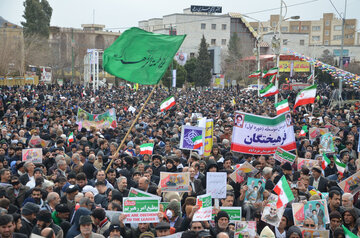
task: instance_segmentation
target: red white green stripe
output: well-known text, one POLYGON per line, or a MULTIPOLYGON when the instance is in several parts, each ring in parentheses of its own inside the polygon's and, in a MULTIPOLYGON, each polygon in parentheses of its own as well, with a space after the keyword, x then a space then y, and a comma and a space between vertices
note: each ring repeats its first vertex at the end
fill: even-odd
POLYGON ((358 236, 354 234, 343 225, 342 226, 342 227, 345 233, 345 238, 358 238, 358 236))
POLYGON ((307 82, 312 82, 314 78, 314 75, 312 74, 310 74, 307 79, 307 82))
POLYGON ((275 102, 275 106, 277 113, 277 115, 279 115, 290 110, 288 102, 288 100, 286 99, 280 102, 276 103, 275 102))
POLYGON ((173 106, 176 104, 174 96, 171 96, 165 99, 165 100, 161 102, 160 107, 161 111, 168 110, 173 106))
POLYGON ((296 103, 295 101, 294 109, 299 106, 309 104, 314 103, 316 94, 316 90, 317 86, 316 84, 311 86, 310 86, 304 89, 299 92, 296 98, 296 103))
POLYGON ((73 133, 72 131, 68 138, 68 142, 70 143, 74 142, 74 138, 73 133))
POLYGON ((257 71, 256 71, 252 73, 248 76, 249 78, 253 78, 261 76, 261 71, 259 70, 257 71))
POLYGON ((342 174, 344 173, 346 168, 346 164, 342 163, 334 154, 333 158, 334 157, 335 164, 339 173, 342 174))
POLYGON ((154 145, 153 143, 148 143, 140 145, 140 154, 147 154, 151 155, 153 153, 153 149, 154 145))
POLYGON ((285 205, 293 200, 294 200, 294 196, 288 183, 284 175, 281 178, 276 185, 274 189, 274 192, 278 195, 277 208, 282 208, 280 207, 287 206, 285 205))
POLYGON ((192 149, 198 149, 203 146, 202 137, 202 135, 198 135, 200 136, 197 136, 193 138, 192 137, 192 141, 194 142, 194 148, 192 149))
POLYGON ((308 131, 307 126, 303 126, 299 134, 299 136, 306 136, 306 134, 308 131))
POLYGON ((322 159, 323 157, 322 164, 322 169, 325 170, 325 169, 331 162, 329 158, 327 157, 325 153, 324 152, 322 159))
POLYGON ((260 96, 263 97, 268 97, 279 93, 279 92, 276 86, 271 83, 266 87, 266 88, 260 91, 260 96))
POLYGON ((263 78, 273 75, 277 74, 278 73, 278 69, 279 68, 275 67, 270 69, 264 74, 263 73, 263 78))
POLYGON ((275 75, 270 76, 269 80, 270 80, 271 83, 274 83, 277 78, 277 77, 276 73, 275 75))

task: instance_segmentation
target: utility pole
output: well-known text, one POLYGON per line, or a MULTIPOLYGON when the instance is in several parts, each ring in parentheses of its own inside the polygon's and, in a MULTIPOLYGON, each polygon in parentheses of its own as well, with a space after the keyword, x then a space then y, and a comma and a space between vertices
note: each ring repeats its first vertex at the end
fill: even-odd
POLYGON ((74 82, 74 72, 75 74, 74 69, 74 44, 75 44, 74 40, 74 36, 73 27, 71 30, 71 35, 72 39, 71 42, 72 58, 72 77, 71 84, 75 83, 74 82))
MULTIPOLYGON (((342 33, 341 44, 340 61, 340 65, 339 63, 340 69, 343 69, 343 57, 344 39, 344 33, 346 14, 347 4, 347 0, 345 0, 345 7, 344 14, 342 18, 342 33)), ((342 77, 339 77, 339 104, 341 107, 342 103, 342 77)))
MULTIPOLYGON (((261 38, 260 33, 261 29, 260 25, 260 21, 258 21, 258 29, 257 34, 258 32, 257 45, 257 69, 259 72, 261 67, 260 54, 260 36, 261 38)), ((258 77, 258 85, 257 89, 258 93, 258 96, 260 96, 260 77, 262 77, 261 73, 258 77)))
MULTIPOLYGON (((283 0, 280 0, 280 13, 278 26, 279 42, 279 48, 277 56, 277 74, 275 80, 275 84, 276 88, 279 88, 279 75, 280 57, 281 47, 282 43, 281 36, 281 31, 282 17, 282 10, 283 0)), ((278 94, 276 94, 275 97, 275 103, 279 102, 278 101, 278 94)))

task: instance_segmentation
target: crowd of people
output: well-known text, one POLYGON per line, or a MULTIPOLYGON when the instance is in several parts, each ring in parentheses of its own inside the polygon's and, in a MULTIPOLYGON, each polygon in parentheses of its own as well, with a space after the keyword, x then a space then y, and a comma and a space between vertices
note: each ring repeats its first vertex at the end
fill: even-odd
MULTIPOLYGON (((256 92, 243 92, 237 87, 220 90, 200 90, 194 89, 169 91, 159 86, 117 154, 117 149, 152 88, 143 86, 136 90, 126 86, 111 89, 101 88, 95 95, 90 89, 66 84, 62 87, 53 85, 0 88, 0 115, 0 237, 46 237, 67 238, 80 237, 141 238, 162 237, 183 232, 181 237, 217 237, 221 238, 234 237, 235 224, 231 222, 228 214, 221 207, 242 207, 242 221, 256 221, 256 233, 262 237, 293 238, 306 237, 294 222, 292 203, 321 200, 321 195, 310 193, 314 189, 322 193, 328 193, 327 204, 329 224, 322 224, 324 214, 314 208, 314 212, 305 216, 303 227, 330 230, 330 237, 346 237, 342 225, 360 237, 360 202, 357 194, 344 193, 337 184, 360 170, 357 150, 359 134, 359 104, 345 104, 340 107, 330 105, 332 87, 325 85, 318 85, 316 102, 291 112, 296 140, 298 158, 318 160, 319 164, 310 168, 304 167, 298 171, 296 164, 282 163, 274 159, 273 155, 254 155, 235 153, 230 150, 235 111, 272 117, 276 116, 273 98, 258 98, 256 92), (199 207, 196 203, 196 197, 206 193, 207 172, 225 172, 230 175, 238 165, 247 162, 260 171, 254 177, 265 182, 261 199, 250 204, 246 202, 247 182, 237 183, 228 176, 226 197, 219 201, 220 208, 216 207, 214 221, 191 221, 199 207), (124 197, 128 197, 130 187, 161 197, 162 202, 169 202, 167 209, 158 213, 159 223, 123 224, 126 217, 123 213, 114 218, 107 215, 109 211, 122 211, 124 197), (214 120, 213 145, 210 157, 180 149, 179 145, 182 125, 196 125, 199 114, 214 120), (291 186, 295 199, 287 205, 278 227, 274 227, 260 219, 268 197, 283 174, 291 186), (310 141, 308 132, 305 137, 299 134, 304 125, 321 128, 329 124, 339 129, 335 136, 335 154, 346 166, 345 173, 339 173, 333 158, 325 170, 321 167, 320 136, 310 141), (117 125, 115 129, 79 129, 76 118, 79 107, 93 114, 102 113, 112 108, 116 109, 117 125), (162 192, 159 183, 160 172, 190 172, 190 192, 162 192), (42 163, 25 162, 22 158, 22 150, 31 146, 42 148, 42 163), (161 112, 158 105, 169 95, 175 96, 176 105, 167 111, 161 112), (140 155, 140 144, 154 143, 153 155, 140 155), (33 136, 39 136, 47 145, 28 145, 33 136), (75 140, 69 142, 71 133, 75 140)), ((279 98, 288 98, 291 110, 297 92, 280 93, 279 98)))

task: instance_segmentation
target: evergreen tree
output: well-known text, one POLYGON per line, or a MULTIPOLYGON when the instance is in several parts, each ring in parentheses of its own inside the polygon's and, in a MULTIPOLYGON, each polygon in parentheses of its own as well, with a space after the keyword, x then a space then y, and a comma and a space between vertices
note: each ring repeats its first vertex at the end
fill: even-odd
POLYGON ((26 22, 20 22, 24 28, 24 36, 32 35, 36 34, 47 38, 49 36, 49 32, 50 22, 52 14, 52 9, 47 0, 33 0, 25 0, 24 4, 25 10, 23 16, 26 22))
POLYGON ((224 61, 223 66, 224 72, 225 70, 226 80, 235 80, 240 81, 241 79, 241 72, 244 71, 240 69, 241 65, 241 61, 240 60, 242 56, 241 55, 241 48, 240 39, 237 34, 237 33, 234 32, 229 39, 227 56, 224 61))
POLYGON ((195 81, 194 78, 194 74, 196 67, 197 63, 197 59, 194 57, 190 58, 192 59, 187 60, 186 65, 185 63, 184 67, 187 72, 187 82, 190 82, 191 83, 195 81))
POLYGON ((201 40, 200 46, 197 59, 196 67, 194 72, 194 76, 195 86, 209 86, 210 84, 211 79, 212 75, 211 72, 211 63, 210 56, 208 52, 205 36, 204 38, 204 34, 201 40))
POLYGON ((169 88, 172 87, 172 74, 171 69, 176 69, 176 86, 177 88, 181 88, 183 85, 185 81, 187 76, 187 72, 184 67, 184 66, 179 65, 176 61, 177 60, 173 60, 172 68, 170 64, 170 66, 165 73, 162 78, 163 85, 169 88))
POLYGON ((237 33, 234 32, 230 38, 229 40, 228 49, 228 56, 226 60, 231 63, 235 62, 233 61, 239 62, 237 61, 241 58, 240 47, 240 40, 237 34, 237 33))

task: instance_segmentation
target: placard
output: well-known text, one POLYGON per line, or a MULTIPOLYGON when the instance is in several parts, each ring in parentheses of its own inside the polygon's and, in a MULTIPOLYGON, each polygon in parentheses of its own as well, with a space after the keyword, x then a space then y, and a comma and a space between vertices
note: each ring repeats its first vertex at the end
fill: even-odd
POLYGON ((238 183, 242 183, 247 180, 248 177, 253 177, 257 172, 258 174, 258 169, 257 169, 251 165, 251 164, 246 161, 246 162, 238 166, 238 165, 235 166, 235 170, 231 175, 230 173, 230 177, 234 182, 238 183))
POLYGON ((42 163, 42 158, 43 154, 42 153, 42 149, 40 148, 32 148, 30 149, 23 149, 22 152, 22 161, 25 162, 42 163))
POLYGON ((359 191, 360 191, 360 171, 358 171, 358 172, 354 174, 346 179, 339 183, 339 187, 346 193, 350 193, 354 195, 359 191))
POLYGON ((256 221, 236 221, 235 224, 235 232, 234 237, 239 237, 240 233, 242 236, 243 237, 254 238, 257 236, 256 229, 256 221))
POLYGON ((326 237, 324 238, 330 237, 329 230, 323 230, 309 229, 302 228, 301 227, 302 237, 307 238, 319 238, 326 237))
POLYGON ((207 172, 206 177, 206 193, 211 195, 212 198, 226 198, 226 193, 227 177, 227 173, 225 172, 207 172))
POLYGON ((300 170, 302 169, 302 167, 308 168, 312 168, 314 166, 320 166, 321 161, 309 159, 299 158, 298 159, 297 169, 300 170))
POLYGON ((291 164, 293 164, 295 160, 296 156, 296 155, 286 151, 279 147, 278 147, 275 152, 274 157, 278 161, 283 163, 288 162, 291 164))
POLYGON ((160 179, 161 191, 164 192, 168 192, 172 191, 177 192, 188 192, 189 190, 190 173, 188 172, 175 173, 165 172, 160 172, 160 179))
MULTIPOLYGON (((235 223, 237 221, 241 221, 242 213, 241 207, 220 207, 220 211, 224 211, 228 214, 230 219, 229 220, 230 223, 235 223)), ((215 210, 215 209, 213 209, 212 220, 215 220, 215 215, 216 217, 215 210)))
POLYGON ((157 223, 159 222, 158 213, 160 209, 160 202, 161 198, 157 198, 151 197, 152 198, 136 197, 134 198, 126 197, 124 198, 123 199, 123 213, 127 216, 123 223, 157 223))
POLYGON ((197 199, 196 205, 200 206, 199 207, 199 210, 195 212, 194 216, 193 217, 193 221, 206 221, 211 220, 212 216, 212 208, 213 210, 212 203, 212 199, 210 194, 206 194, 204 195, 198 196, 197 199))
POLYGON ((252 203, 262 202, 263 200, 263 192, 265 188, 265 183, 261 179, 253 178, 248 178, 247 182, 248 190, 246 191, 245 198, 245 202, 252 203))
POLYGON ((128 197, 154 197, 158 198, 160 197, 153 194, 148 193, 138 189, 131 187, 129 191, 128 197))
POLYGON ((185 125, 182 126, 181 134, 180 145, 180 149, 191 150, 202 151, 202 148, 205 144, 205 128, 203 127, 197 127, 185 125), (194 148, 195 145, 193 139, 199 136, 203 137, 202 138, 202 146, 199 148, 194 148))
POLYGON ((280 226, 279 225, 285 209, 285 206, 278 208, 277 207, 278 196, 274 194, 270 194, 269 198, 266 200, 268 201, 265 207, 264 207, 262 215, 261 220, 267 223, 276 227, 280 226))
POLYGON ((318 137, 320 137, 325 134, 329 132, 329 129, 327 128, 321 128, 313 127, 309 129, 309 138, 310 140, 314 140, 318 137))
POLYGON ((324 229, 326 224, 330 222, 327 204, 327 202, 324 198, 323 200, 319 200, 307 201, 307 203, 306 204, 302 203, 293 203, 292 206, 294 221, 294 225, 296 226, 303 227, 304 223, 304 221, 308 219, 312 221, 315 225, 314 229, 324 229))

